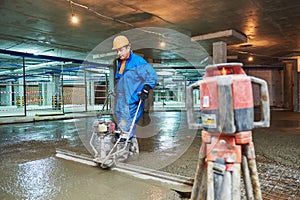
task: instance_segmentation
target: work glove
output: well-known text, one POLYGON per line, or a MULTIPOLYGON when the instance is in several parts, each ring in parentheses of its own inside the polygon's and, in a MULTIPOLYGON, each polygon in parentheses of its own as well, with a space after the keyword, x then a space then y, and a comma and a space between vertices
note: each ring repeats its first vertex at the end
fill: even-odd
POLYGON ((146 84, 146 86, 145 84, 141 92, 140 96, 140 100, 144 101, 145 100, 148 98, 149 92, 151 88, 150 86, 146 84))

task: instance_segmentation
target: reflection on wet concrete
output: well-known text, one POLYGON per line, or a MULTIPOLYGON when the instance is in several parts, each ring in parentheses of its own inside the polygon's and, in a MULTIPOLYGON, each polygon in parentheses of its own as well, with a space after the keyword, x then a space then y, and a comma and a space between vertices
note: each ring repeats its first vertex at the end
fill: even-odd
POLYGON ((44 159, 22 163, 18 165, 8 165, 1 166, 2 176, 0 182, 2 192, 1 193, 3 199, 42 199, 46 197, 49 199, 53 199, 59 191, 61 187, 54 187, 57 185, 63 180, 65 175, 62 173, 60 173, 61 168, 59 168, 56 161, 52 157, 44 159), (8 171, 6 167, 10 167, 8 171))
POLYGON ((1 146, 11 144, 34 140, 39 141, 56 140, 67 139, 71 146, 73 141, 75 143, 79 140, 77 133, 76 127, 74 125, 74 120, 63 120, 61 121, 38 122, 32 123, 1 125, 0 144, 1 146))
POLYGON ((141 127, 137 127, 137 137, 139 138, 140 146, 141 151, 146 151, 151 152, 161 150, 165 150, 171 148, 173 148, 179 144, 177 144, 182 135, 178 132, 181 125, 181 115, 183 115, 179 112, 175 113, 176 112, 168 112, 164 113, 163 119, 161 113, 158 112, 151 115, 151 123, 147 126, 141 127))
POLYGON ((44 159, 32 161, 16 165, 9 165, 1 166, 0 193, 0 198, 9 200, 22 199, 42 200, 49 199, 70 199, 74 200, 85 199, 98 199, 102 200, 113 199, 117 200, 120 199, 162 199, 167 193, 168 189, 154 185, 152 186, 142 181, 115 171, 103 170, 98 170, 92 167, 57 159, 58 158, 50 157, 44 159))
MULTIPOLYGON (((92 128, 93 121, 97 118, 82 118, 78 119, 18 124, 1 125, 0 144, 0 160, 1 165, 0 170, 0 199, 106 199, 177 199, 173 196, 168 198, 166 196, 170 195, 170 190, 160 185, 155 187, 155 183, 148 184, 148 181, 137 179, 115 171, 96 169, 91 167, 54 157, 56 147, 61 148, 70 149, 74 151, 86 151, 85 146, 90 151, 88 143, 92 132, 92 128)), ((134 162, 143 166, 159 169, 173 162, 188 148, 192 141, 193 137, 192 134, 185 131, 186 125, 182 124, 181 120, 186 120, 181 113, 163 112, 161 113, 151 113, 151 119, 149 123, 137 128, 138 139, 140 143, 141 151, 140 159, 134 160, 134 162), (187 135, 192 137, 186 140, 187 135)), ((110 121, 110 117, 105 116, 106 120, 110 121)))
POLYGON ((185 153, 190 146, 196 136, 197 130, 189 130, 187 125, 186 112, 155 112, 151 114, 151 123, 145 127, 139 126, 137 128, 137 135, 141 152, 137 160, 130 161, 134 164, 145 167, 150 167, 148 168, 159 170, 171 164, 177 160, 185 153))

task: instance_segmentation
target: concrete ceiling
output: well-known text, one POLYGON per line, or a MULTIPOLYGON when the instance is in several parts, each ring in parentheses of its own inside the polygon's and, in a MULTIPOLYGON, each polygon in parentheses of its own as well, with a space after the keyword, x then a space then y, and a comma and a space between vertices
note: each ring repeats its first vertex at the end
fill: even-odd
POLYGON ((127 1, 115 0, 76 0, 72 1, 64 0, 0 0, 0 50, 14 51, 69 58, 95 61, 104 63, 115 57, 115 53, 111 51, 111 40, 117 34, 124 34, 129 37, 135 51, 151 59, 163 68, 172 65, 184 68, 183 60, 201 64, 207 62, 206 58, 211 54, 211 40, 196 41, 191 41, 192 37, 199 36, 226 30, 234 30, 245 35, 247 39, 245 42, 228 46, 229 61, 237 61, 250 65, 279 65, 282 59, 300 55, 300 0, 233 0, 229 1, 173 0, 142 1, 136 0, 127 1), (79 24, 71 23, 70 18, 72 14, 79 18, 79 24), (254 55, 254 60, 251 64, 245 59, 250 55, 254 55), (166 47, 157 46, 160 41, 166 41, 166 47))

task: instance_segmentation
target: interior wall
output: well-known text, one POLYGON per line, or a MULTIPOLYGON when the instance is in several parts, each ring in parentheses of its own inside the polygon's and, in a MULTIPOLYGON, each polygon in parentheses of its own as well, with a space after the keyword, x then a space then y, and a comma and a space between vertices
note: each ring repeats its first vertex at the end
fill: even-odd
MULTIPOLYGON (((266 81, 268 86, 270 103, 270 107, 275 108, 283 108, 285 107, 284 102, 284 71, 279 69, 261 69, 257 68, 259 69, 250 69, 246 70, 247 75, 256 77, 262 79, 266 81)), ((254 105, 258 107, 261 103, 260 102, 260 93, 259 86, 257 85, 253 85, 254 105)))

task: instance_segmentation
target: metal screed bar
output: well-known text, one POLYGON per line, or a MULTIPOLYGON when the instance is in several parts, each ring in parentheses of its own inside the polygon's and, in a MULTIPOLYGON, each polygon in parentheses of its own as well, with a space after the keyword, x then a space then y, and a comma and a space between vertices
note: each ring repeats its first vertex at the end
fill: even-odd
MULTIPOLYGON (((168 185, 171 189, 182 192, 191 192, 193 184, 193 178, 183 176, 169 173, 139 166, 133 165, 126 163, 117 163, 115 167, 111 168, 113 170, 128 174, 137 178, 142 179, 156 181, 168 185)), ((70 151, 62 149, 56 149, 56 157, 84 164, 96 167, 100 165, 93 161, 93 157, 85 154, 80 154, 70 151)))

